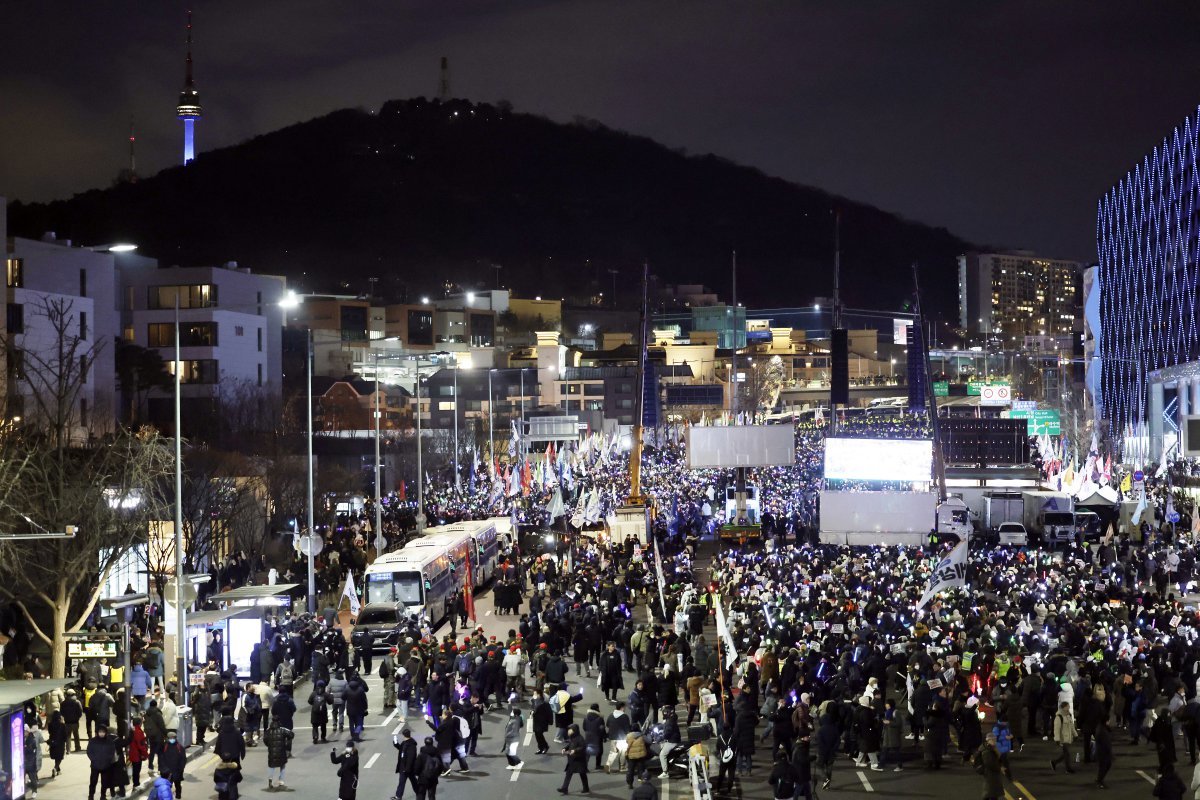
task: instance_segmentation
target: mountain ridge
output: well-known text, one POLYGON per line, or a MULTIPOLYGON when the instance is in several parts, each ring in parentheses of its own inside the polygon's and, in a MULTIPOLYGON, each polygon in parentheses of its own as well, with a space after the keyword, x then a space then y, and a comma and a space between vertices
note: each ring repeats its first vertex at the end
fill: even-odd
POLYGON ((618 293, 633 297, 639 265, 646 260, 660 283, 703 283, 728 298, 731 250, 738 251, 738 299, 750 307, 800 305, 832 292, 835 209, 841 216, 843 300, 851 306, 896 310, 911 294, 911 263, 921 263, 924 300, 934 311, 953 316, 957 295, 956 256, 974 246, 946 231, 817 189, 795 184, 711 154, 690 155, 586 119, 561 124, 498 104, 417 99, 388 101, 377 112, 346 108, 255 137, 239 144, 202 153, 188 167, 172 167, 136 182, 83 192, 63 201, 9 204, 10 233, 35 238, 49 229, 83 244, 130 240, 165 265, 211 264, 234 260, 259 272, 281 274, 307 291, 366 292, 369 277, 379 278, 382 293, 395 297, 434 292, 447 282, 468 288, 486 288, 497 280, 527 295, 587 296, 612 287, 609 269, 620 269, 618 293))

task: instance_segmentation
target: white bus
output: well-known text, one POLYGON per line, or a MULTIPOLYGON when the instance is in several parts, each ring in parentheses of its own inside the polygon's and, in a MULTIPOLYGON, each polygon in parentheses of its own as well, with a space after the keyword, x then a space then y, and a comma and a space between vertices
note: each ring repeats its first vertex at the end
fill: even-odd
POLYGON ((405 549, 384 555, 366 568, 364 579, 364 598, 367 604, 384 603, 404 603, 410 613, 424 613, 435 625, 445 617, 450 600, 462 584, 451 569, 451 558, 443 548, 425 548, 411 550, 405 549))
POLYGON ((473 588, 480 588, 495 575, 498 557, 498 539, 495 523, 489 520, 477 521, 466 521, 426 529, 425 535, 410 541, 401 552, 416 548, 442 547, 451 557, 454 571, 459 574, 460 582, 465 581, 466 569, 466 559, 470 556, 473 588))

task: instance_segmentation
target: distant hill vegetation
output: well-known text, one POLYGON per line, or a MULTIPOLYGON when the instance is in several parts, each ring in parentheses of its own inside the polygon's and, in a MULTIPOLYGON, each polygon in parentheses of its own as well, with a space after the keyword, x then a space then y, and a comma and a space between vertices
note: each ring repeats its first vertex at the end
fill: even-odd
POLYGON ((585 119, 564 125, 497 105, 419 99, 387 102, 377 114, 348 108, 199 156, 191 166, 169 168, 154 176, 46 204, 10 204, 10 233, 35 237, 50 229, 81 244, 130 241, 168 265, 212 264, 233 260, 260 272, 283 274, 306 290, 364 292, 373 276, 390 296, 434 290, 446 282, 476 289, 493 285, 499 264, 501 282, 528 295, 579 296, 611 287, 613 267, 632 298, 639 266, 645 259, 661 283, 704 283, 728 297, 730 250, 739 252, 738 299, 753 308, 800 304, 832 291, 834 208, 842 214, 843 293, 848 306, 894 309, 911 295, 911 262, 920 261, 928 306, 950 314, 956 303, 955 257, 970 245, 947 232, 709 155, 691 156, 585 119))

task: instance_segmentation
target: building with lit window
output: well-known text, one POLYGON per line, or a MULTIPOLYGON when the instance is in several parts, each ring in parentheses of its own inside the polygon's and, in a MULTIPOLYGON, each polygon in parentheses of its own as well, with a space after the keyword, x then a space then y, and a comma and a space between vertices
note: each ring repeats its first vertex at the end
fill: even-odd
POLYGON ((982 342, 990 341, 1006 348, 1016 349, 1022 347, 1027 337, 1038 337, 1038 341, 1053 342, 1058 337, 1072 335, 1078 314, 1079 290, 1083 266, 1080 262, 1046 258, 1024 251, 1003 253, 967 253, 959 256, 959 326, 982 342))
MULTIPOLYGON (((276 403, 281 397, 281 337, 284 310, 279 304, 286 290, 283 277, 257 274, 232 262, 220 267, 176 267, 159 269, 153 259, 138 259, 131 254, 118 258, 122 303, 122 339, 158 351, 171 373, 181 368, 181 396, 184 433, 214 422, 223 404, 242 402, 276 403), (180 328, 180 363, 175 361, 174 322, 177 299, 180 328)), ((148 398, 147 417, 164 430, 173 429, 173 393, 156 390, 148 398)))
POLYGON ((1126 460, 1156 461, 1178 441, 1179 418, 1200 411, 1200 329, 1197 322, 1197 286, 1200 281, 1200 176, 1197 172, 1197 152, 1200 147, 1200 112, 1198 108, 1108 191, 1098 202, 1096 235, 1100 291, 1099 332, 1096 356, 1102 365, 1096 411, 1114 439, 1124 440, 1126 460))

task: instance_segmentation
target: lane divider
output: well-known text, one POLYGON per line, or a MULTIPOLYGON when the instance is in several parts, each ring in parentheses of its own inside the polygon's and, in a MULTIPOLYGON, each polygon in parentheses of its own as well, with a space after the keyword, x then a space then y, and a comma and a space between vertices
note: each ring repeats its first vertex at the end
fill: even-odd
POLYGON ((379 758, 381 754, 379 753, 374 753, 368 760, 364 766, 365 769, 369 769, 373 767, 373 766, 379 758))

